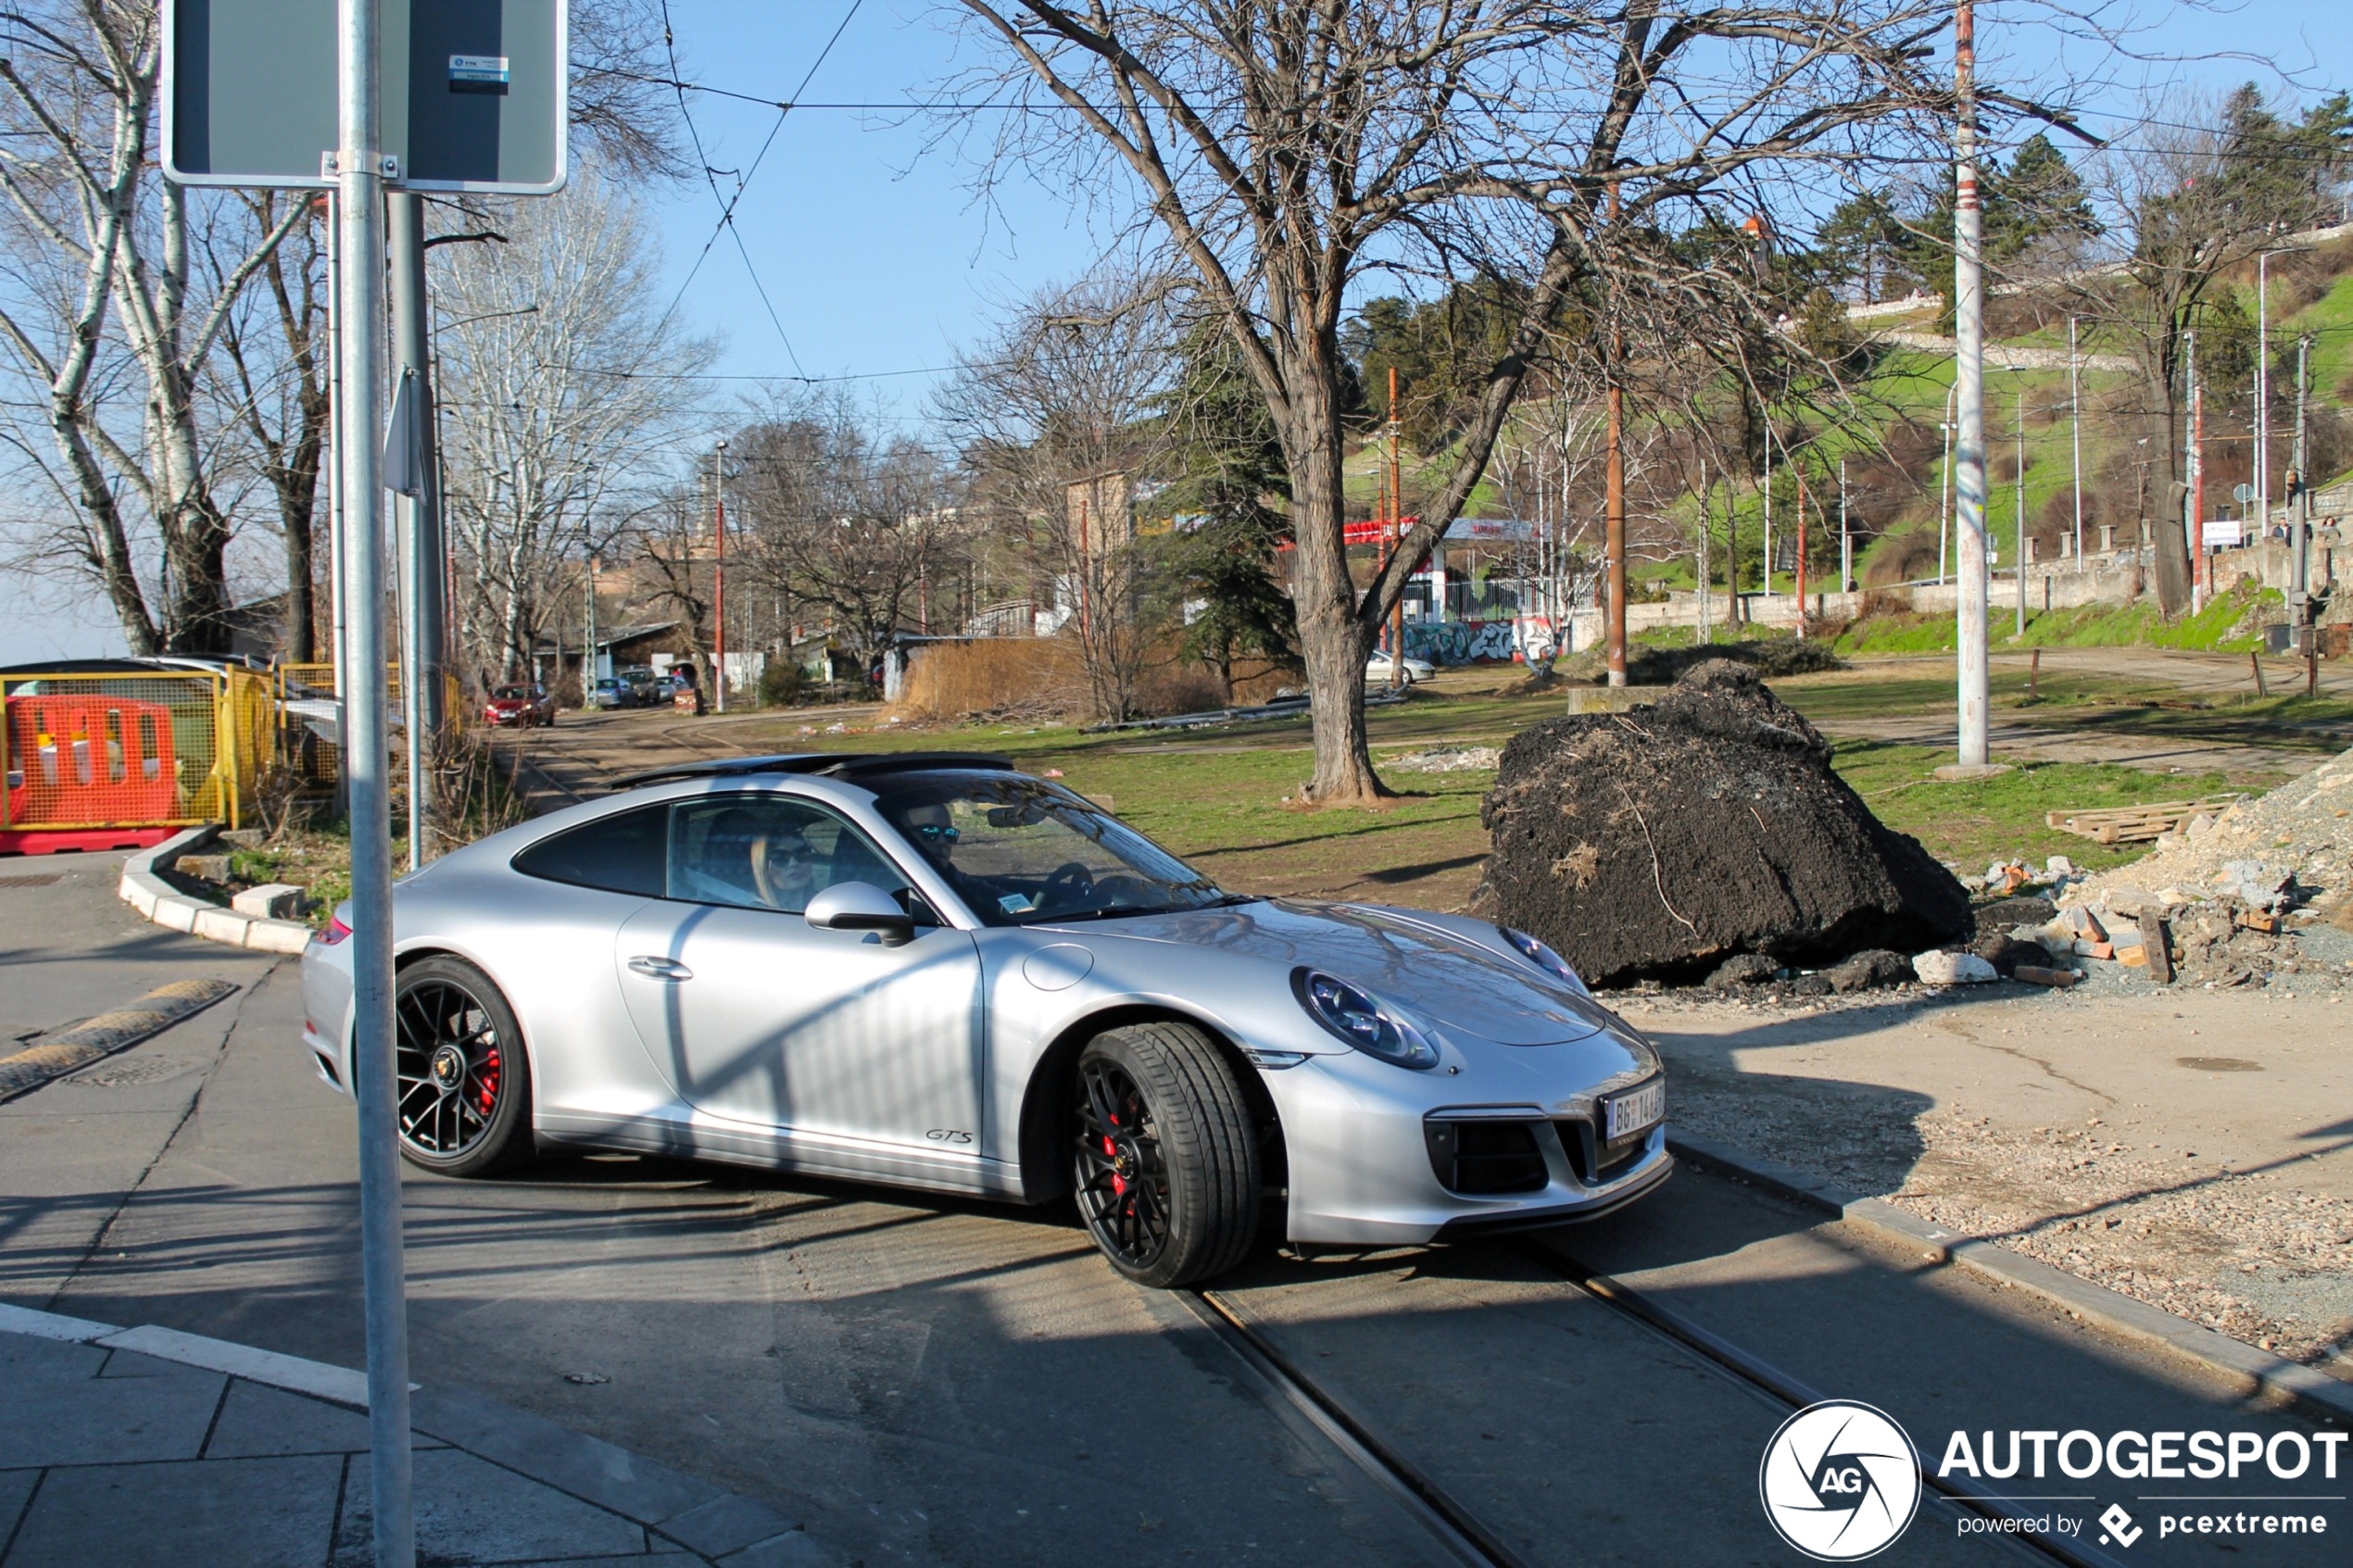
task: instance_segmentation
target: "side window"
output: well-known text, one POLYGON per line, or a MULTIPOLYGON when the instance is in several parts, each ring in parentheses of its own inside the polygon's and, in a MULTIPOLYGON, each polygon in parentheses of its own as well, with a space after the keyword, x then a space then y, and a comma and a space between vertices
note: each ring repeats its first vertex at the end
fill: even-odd
POLYGON ((547 838, 522 850, 511 863, 520 872, 555 882, 648 897, 663 895, 668 807, 657 806, 619 813, 547 838))
POLYGON ((673 807, 667 893, 675 899, 799 913, 817 892, 838 883, 862 881, 897 895, 907 891, 905 880, 858 830, 822 807, 788 797, 761 794, 701 799, 673 807))

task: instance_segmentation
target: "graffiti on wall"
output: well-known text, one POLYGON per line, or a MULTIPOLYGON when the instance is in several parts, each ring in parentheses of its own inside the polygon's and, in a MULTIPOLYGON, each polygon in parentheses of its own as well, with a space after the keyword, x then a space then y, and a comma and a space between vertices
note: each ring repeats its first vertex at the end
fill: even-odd
POLYGON ((1479 621, 1411 622, 1404 627, 1405 650, 1409 658, 1419 658, 1437 665, 1463 665, 1482 661, 1511 661, 1521 656, 1520 627, 1526 627, 1539 646, 1549 642, 1550 627, 1538 620, 1516 623, 1509 621, 1479 621))

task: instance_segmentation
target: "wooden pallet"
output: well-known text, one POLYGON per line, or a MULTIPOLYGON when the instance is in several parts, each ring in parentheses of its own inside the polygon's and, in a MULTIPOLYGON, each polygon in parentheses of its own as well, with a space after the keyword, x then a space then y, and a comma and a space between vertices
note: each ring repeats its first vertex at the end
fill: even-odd
POLYGON ((2229 794, 2192 800, 2076 811, 2057 810, 2046 814, 2047 826, 2109 844, 2152 840, 2165 834, 2179 832, 2186 822, 2200 813, 2215 815, 2247 797, 2243 794, 2229 794))

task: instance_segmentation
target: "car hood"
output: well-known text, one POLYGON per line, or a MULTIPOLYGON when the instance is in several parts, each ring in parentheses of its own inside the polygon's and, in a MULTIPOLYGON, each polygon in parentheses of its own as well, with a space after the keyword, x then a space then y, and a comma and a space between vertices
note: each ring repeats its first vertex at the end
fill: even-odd
POLYGON ((1320 971, 1359 986, 1431 1023, 1500 1043, 1527 1046, 1555 1044, 1585 1038, 1610 1026, 1612 1018, 1599 1004, 1547 979, 1529 965, 1418 922, 1403 912, 1353 905, 1320 905, 1270 899, 1223 908, 1068 927, 1070 933, 1222 949, 1264 961, 1320 971))

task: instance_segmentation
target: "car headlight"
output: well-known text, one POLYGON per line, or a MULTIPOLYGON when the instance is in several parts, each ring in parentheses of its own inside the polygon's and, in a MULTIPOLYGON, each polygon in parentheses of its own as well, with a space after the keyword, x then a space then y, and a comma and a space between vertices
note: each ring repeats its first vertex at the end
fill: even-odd
POLYGON ((1513 928, 1498 926, 1498 931, 1507 943, 1539 969, 1565 984, 1579 994, 1589 994, 1588 988, 1575 971, 1557 952, 1543 942, 1529 934, 1513 928))
POLYGON ((1304 1010, 1323 1027, 1351 1047, 1399 1066, 1417 1070, 1432 1068, 1441 1061, 1438 1049, 1413 1022, 1357 987, 1320 972, 1302 969, 1293 972, 1293 987, 1304 1010))

